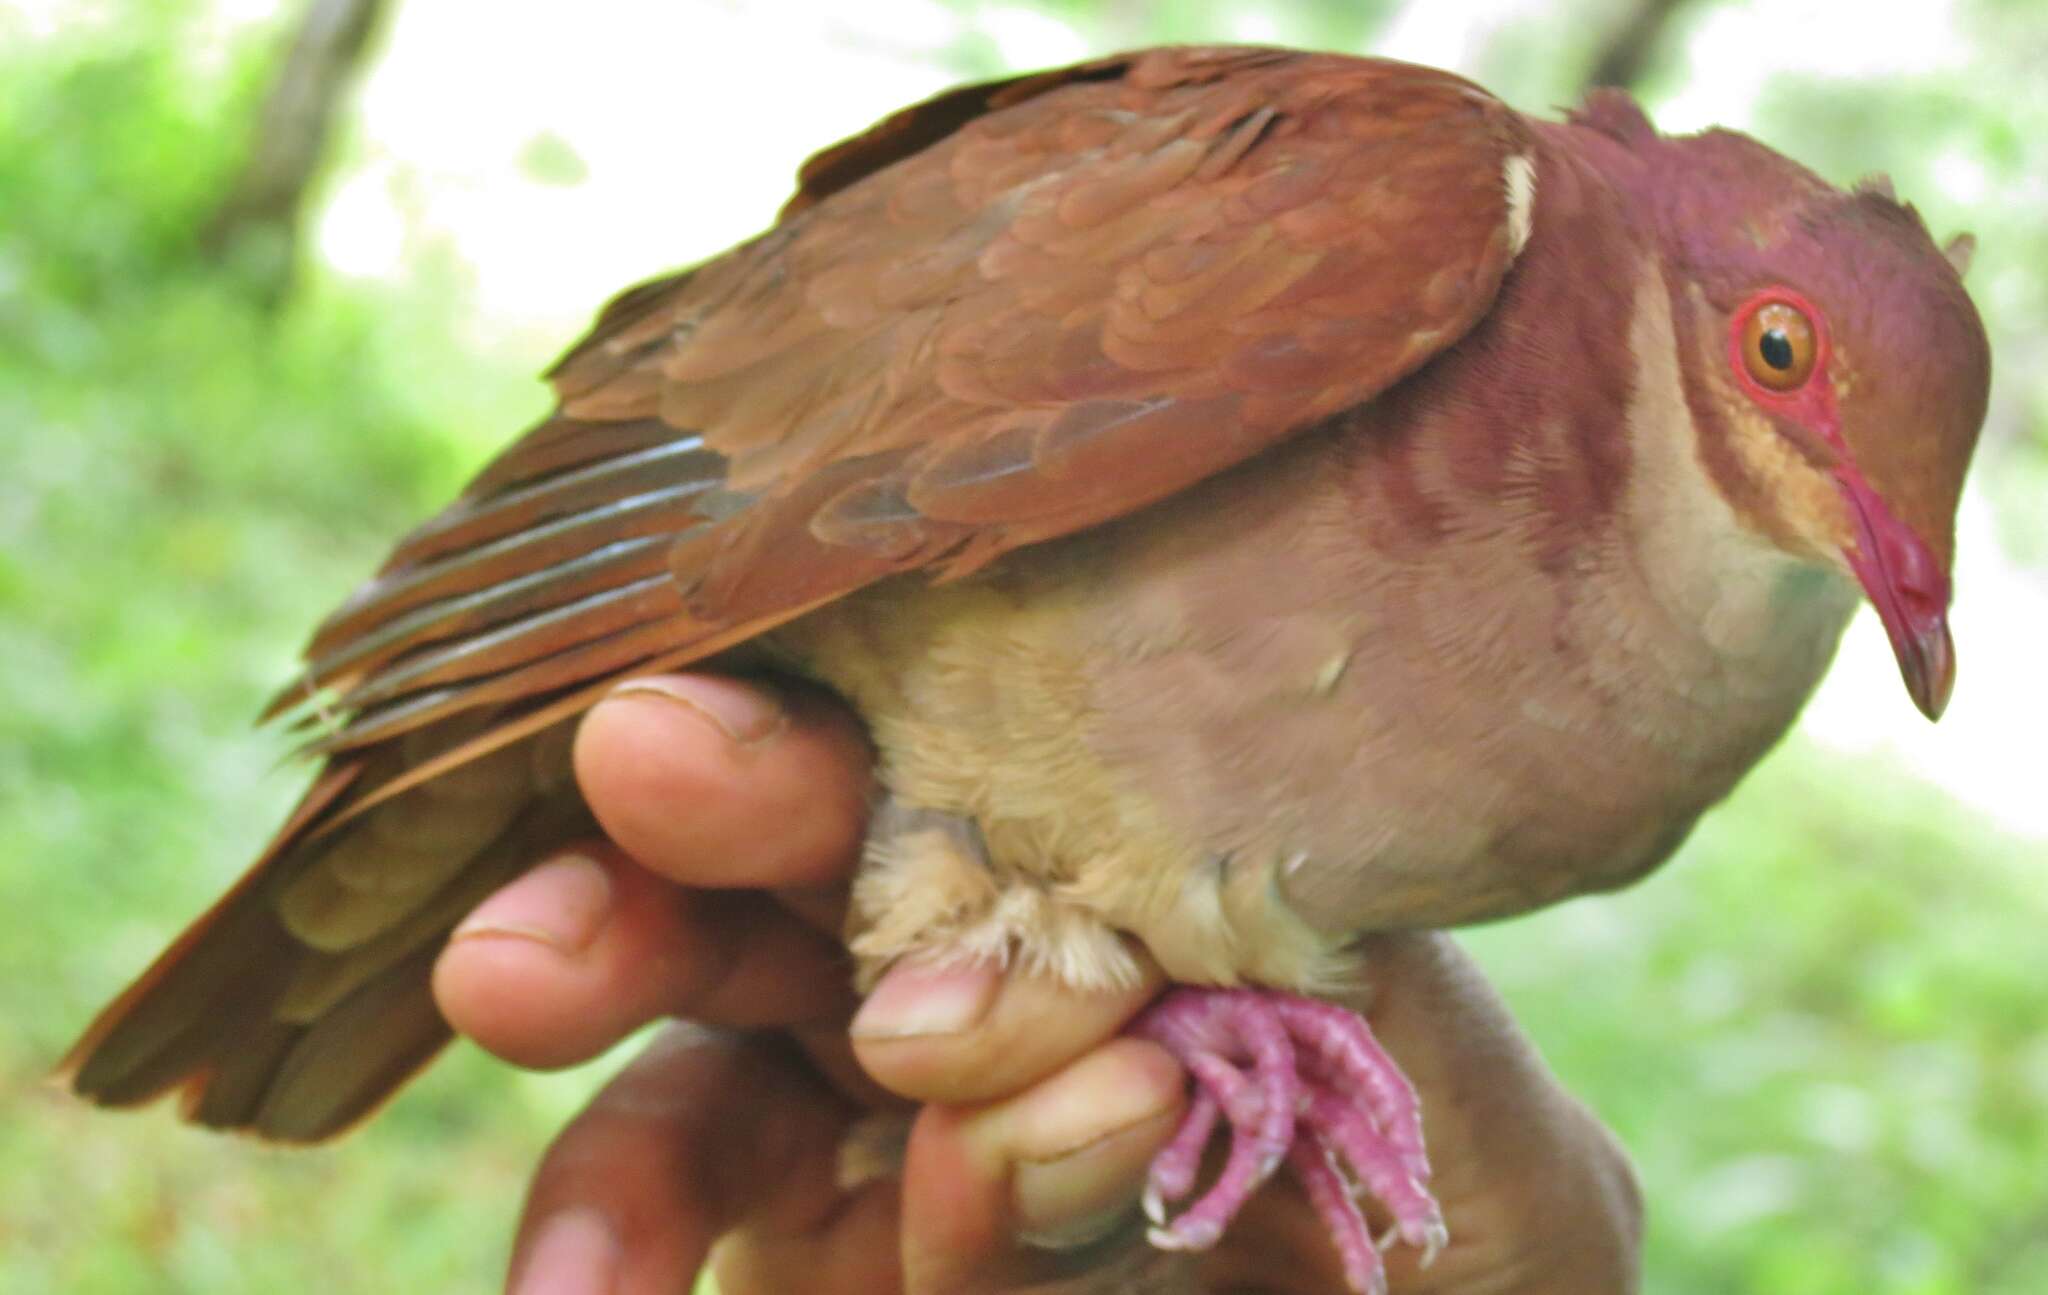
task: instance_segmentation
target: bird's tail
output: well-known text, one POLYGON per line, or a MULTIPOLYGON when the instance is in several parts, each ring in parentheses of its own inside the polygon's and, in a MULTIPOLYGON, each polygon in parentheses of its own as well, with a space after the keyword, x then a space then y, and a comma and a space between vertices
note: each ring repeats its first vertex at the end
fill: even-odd
POLYGON ((58 1068, 58 1077, 84 1098, 110 1106, 137 1105, 177 1089, 186 1119, 293 1143, 329 1138, 369 1114, 433 1056, 452 1034, 433 1003, 429 983, 432 964, 454 924, 482 898, 552 850, 595 828, 569 777, 570 720, 555 724, 371 804, 372 794, 474 734, 478 721, 465 717, 332 758, 273 843, 233 890, 187 930, 132 987, 102 1013, 58 1068))

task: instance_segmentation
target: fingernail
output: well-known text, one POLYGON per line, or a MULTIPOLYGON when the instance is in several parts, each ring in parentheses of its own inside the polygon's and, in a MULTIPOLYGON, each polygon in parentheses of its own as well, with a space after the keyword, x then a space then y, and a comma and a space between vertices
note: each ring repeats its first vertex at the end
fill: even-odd
POLYGON ((983 962, 953 964, 903 964, 888 971, 852 1020, 848 1030, 854 1038, 876 1040, 961 1034, 979 1023, 989 1010, 1000 982, 1000 970, 983 962))
POLYGON ((611 692, 610 697, 653 696, 681 704, 684 708, 711 722, 732 741, 745 745, 759 743, 779 733, 788 724, 788 714, 775 690, 765 684, 706 676, 660 676, 629 681, 611 692))
POLYGON ((561 1211, 540 1226, 523 1258, 513 1295, 608 1295, 615 1287, 621 1256, 620 1243, 605 1217, 594 1209, 579 1207, 561 1211))
POLYGON ((588 948, 607 919, 612 896, 610 879, 605 869, 590 857, 568 853, 545 862, 485 900, 452 932, 451 940, 504 936, 535 941, 570 956, 588 948))
POLYGON ((1183 1109, 1181 1072, 1171 1058, 1151 1044, 1121 1038, 1108 1043, 1021 1097, 969 1120, 961 1132, 974 1157, 986 1165, 1010 1164, 1014 1225, 1023 1239, 1048 1248, 1065 1249, 1099 1240, 1135 1207, 1150 1162, 1175 1129, 1183 1109))
POLYGON ((1043 1248, 1068 1249, 1098 1241, 1134 1213, 1151 1158, 1174 1129, 1173 1112, 1156 1113, 1110 1131, 1084 1146, 1056 1158, 1018 1161, 1012 1177, 1012 1201, 1020 1237, 1043 1248))

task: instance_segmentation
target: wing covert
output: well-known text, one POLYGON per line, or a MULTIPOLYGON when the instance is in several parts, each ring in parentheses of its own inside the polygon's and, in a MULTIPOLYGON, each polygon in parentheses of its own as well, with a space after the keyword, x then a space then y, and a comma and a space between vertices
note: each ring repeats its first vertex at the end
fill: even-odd
MULTIPOLYGON (((891 573, 922 568, 957 577, 1008 551, 1139 509, 1384 390, 1456 340, 1486 312, 1518 248, 1511 175, 1530 145, 1519 116, 1454 75, 1405 64, 1262 49, 1174 48, 944 94, 812 159, 778 226, 707 264, 624 293, 552 371, 560 412, 491 465, 467 498, 416 534, 316 642, 309 680, 345 684, 337 705, 356 719, 320 745, 339 749, 459 710, 468 678, 516 669, 552 689, 652 659, 688 661, 891 573), (605 597, 649 572, 651 553, 633 548, 599 561, 527 538, 532 531, 576 528, 522 499, 594 501, 608 478, 648 488, 633 536, 669 527, 674 596, 605 597), (556 563, 612 648, 580 644, 577 614, 537 619, 533 638, 484 623, 500 607, 535 616, 556 563), (402 614, 427 625, 424 596, 469 597, 448 624, 492 643, 426 645, 427 633, 385 632, 371 652, 349 644, 402 614), (413 705, 366 666, 388 663, 441 692, 413 705), (497 535, 488 545, 452 549, 451 536, 497 535), (537 668, 574 650, 587 667, 537 668), (407 661, 407 644, 434 657, 428 670, 407 661)), ((478 681, 478 699, 515 700, 522 688, 478 681)))
POLYGON ((728 626, 914 566, 960 574, 1008 550, 1138 509, 1388 387, 1468 330, 1487 309, 1517 249, 1508 174, 1528 146, 1519 118, 1481 90, 1445 73, 1399 64, 1261 50, 1171 49, 946 96, 820 156, 783 226, 707 267, 616 336, 571 354, 555 375, 568 410, 582 417, 624 383, 667 420, 730 457, 729 484, 750 506, 679 545, 671 560, 696 616, 728 626), (854 175, 864 158, 887 168, 854 175))

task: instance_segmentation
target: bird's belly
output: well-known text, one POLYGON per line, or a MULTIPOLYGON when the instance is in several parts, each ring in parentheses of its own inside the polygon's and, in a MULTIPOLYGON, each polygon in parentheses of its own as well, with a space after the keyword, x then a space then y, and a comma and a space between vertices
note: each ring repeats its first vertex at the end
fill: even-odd
POLYGON ((1631 881, 1669 857, 1696 823, 1784 733, 1825 668, 1852 603, 1840 588, 1789 568, 1763 577, 1745 614, 1761 629, 1731 649, 1691 633, 1651 634, 1657 615, 1637 583, 1591 576, 1562 597, 1554 581, 1503 582, 1491 590, 1467 582, 1474 565, 1449 556, 1314 624, 1348 635, 1344 667, 1327 686, 1314 686, 1313 635, 1298 630, 1292 671, 1251 667, 1241 635, 1099 685, 1114 711, 1112 767, 1164 807, 1162 817, 1187 827, 1205 855, 1261 874, 1268 893, 1322 936, 1340 939, 1363 931, 1453 925, 1511 915, 1631 881))
POLYGON ((1631 878, 1669 853, 1704 805, 1721 793, 1623 741, 1578 742, 1583 707, 1561 689, 1521 694, 1428 670, 1400 681, 1388 677, 1390 647, 1351 617, 1279 609, 1215 643, 1170 634, 1149 643, 1149 615, 1172 590, 1127 582, 1113 591, 1088 581, 1025 595, 1002 580, 936 589, 908 583, 852 602, 777 636, 787 659, 848 697, 868 722, 891 798, 973 823, 983 848, 972 860, 876 841, 863 882, 876 883, 862 951, 871 964, 910 952, 1001 946, 1080 984, 1112 983, 1130 974, 1104 932, 1135 933, 1177 981, 1324 988, 1345 969, 1344 946, 1364 930, 1446 926, 1514 913, 1631 878))
MULTIPOLYGON (((1091 694, 1103 661, 1081 631, 1094 602, 1087 582, 1032 581, 1028 591, 1006 577, 1025 562, 986 579, 933 587, 916 578, 884 584, 778 630, 767 645, 777 663, 825 683, 846 698, 864 718, 876 747, 878 779, 896 813, 878 814, 856 892, 851 935, 866 971, 902 954, 991 953, 1048 970, 1083 988, 1128 981, 1138 973, 1116 932, 1132 932, 1161 953, 1172 941, 1154 938, 1154 916, 1176 907, 1184 876, 1202 867, 1201 847, 1167 820, 1159 804, 1110 767, 1095 740, 1105 716, 1091 694), (948 820, 969 830, 923 830, 948 820)), ((1239 978, 1231 959, 1210 948, 1195 963, 1167 954, 1168 970, 1181 980, 1214 982, 1239 978)))

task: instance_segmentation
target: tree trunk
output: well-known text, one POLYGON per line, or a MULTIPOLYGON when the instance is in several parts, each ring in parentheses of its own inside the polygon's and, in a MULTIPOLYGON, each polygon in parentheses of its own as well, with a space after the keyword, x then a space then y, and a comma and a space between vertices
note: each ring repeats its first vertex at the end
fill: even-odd
POLYGON ((1630 89, 1641 79, 1659 42, 1665 35, 1678 11, 1685 7, 1689 0, 1637 0, 1596 51, 1585 81, 1587 88, 1607 86, 1630 89))
POLYGON ((246 276, 262 299, 273 306, 285 299, 295 276, 302 217, 307 195, 327 153, 339 107, 362 65, 372 36, 388 6, 385 0, 309 0, 287 53, 265 97, 246 162, 201 232, 202 250, 246 276))

